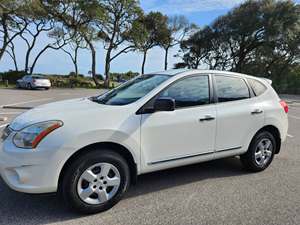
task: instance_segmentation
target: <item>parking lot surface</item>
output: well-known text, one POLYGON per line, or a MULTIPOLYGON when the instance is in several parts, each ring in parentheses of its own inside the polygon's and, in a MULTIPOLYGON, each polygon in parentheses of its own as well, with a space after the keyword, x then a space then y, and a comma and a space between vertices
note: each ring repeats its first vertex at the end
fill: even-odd
MULTIPOLYGON (((296 96, 281 96, 289 102, 290 109, 289 116, 289 135, 281 150, 280 154, 276 156, 270 167, 261 173, 251 173, 245 172, 237 158, 231 158, 172 169, 140 176, 137 185, 131 187, 124 199, 112 209, 103 213, 87 216, 78 215, 68 210, 57 195, 30 195, 15 192, 11 190, 0 180, 0 224, 101 224, 110 225, 124 224, 128 225, 159 224, 220 224, 287 225, 291 224, 296 225, 300 224, 300 98, 296 96)), ((36 91, 5 89, 0 89, 0 117, 6 117, 7 121, 0 121, 0 130, 16 116, 31 107, 50 102, 66 99, 95 95, 104 91, 88 89, 54 89, 47 91, 36 91), (3 109, 7 105, 12 107, 3 109)))

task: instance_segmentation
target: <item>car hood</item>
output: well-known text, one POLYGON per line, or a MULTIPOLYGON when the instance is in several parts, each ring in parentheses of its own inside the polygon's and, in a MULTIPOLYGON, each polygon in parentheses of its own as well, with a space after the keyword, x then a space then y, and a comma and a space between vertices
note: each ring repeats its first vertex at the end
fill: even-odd
POLYGON ((116 106, 112 106, 100 104, 93 102, 87 98, 81 98, 79 99, 66 100, 47 104, 39 106, 21 114, 10 124, 10 128, 17 131, 22 129, 25 127, 35 123, 52 120, 60 120, 65 123, 67 122, 76 124, 76 121, 85 121, 92 120, 94 116, 92 115, 97 115, 97 118, 104 117, 108 115, 112 116, 113 115, 112 111, 120 110, 120 107, 116 106))

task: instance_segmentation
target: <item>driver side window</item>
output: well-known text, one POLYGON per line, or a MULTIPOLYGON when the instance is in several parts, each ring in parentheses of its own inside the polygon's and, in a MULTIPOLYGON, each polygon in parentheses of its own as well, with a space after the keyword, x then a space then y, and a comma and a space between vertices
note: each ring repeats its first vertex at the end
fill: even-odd
POLYGON ((210 100, 209 89, 209 77, 206 75, 200 75, 198 76, 194 76, 185 78, 176 82, 170 86, 165 89, 159 96, 160 97, 169 97, 174 99, 175 100, 176 108, 181 108, 186 107, 197 106, 207 104, 209 104, 210 100))

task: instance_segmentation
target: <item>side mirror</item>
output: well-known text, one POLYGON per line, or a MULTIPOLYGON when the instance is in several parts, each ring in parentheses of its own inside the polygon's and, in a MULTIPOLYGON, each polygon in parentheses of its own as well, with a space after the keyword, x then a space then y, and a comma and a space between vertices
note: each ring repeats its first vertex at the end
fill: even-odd
POLYGON ((175 109, 175 100, 171 98, 159 98, 155 100, 154 105, 154 111, 174 111, 175 109))

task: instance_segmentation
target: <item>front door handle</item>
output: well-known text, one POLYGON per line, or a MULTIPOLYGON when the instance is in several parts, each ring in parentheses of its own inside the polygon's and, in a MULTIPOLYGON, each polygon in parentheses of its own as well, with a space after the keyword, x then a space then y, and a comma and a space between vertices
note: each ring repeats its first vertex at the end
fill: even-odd
POLYGON ((208 121, 216 119, 212 116, 208 115, 207 115, 204 117, 199 119, 199 122, 208 121))
POLYGON ((259 109, 255 109, 255 110, 251 112, 252 115, 259 114, 263 113, 263 110, 259 109))

